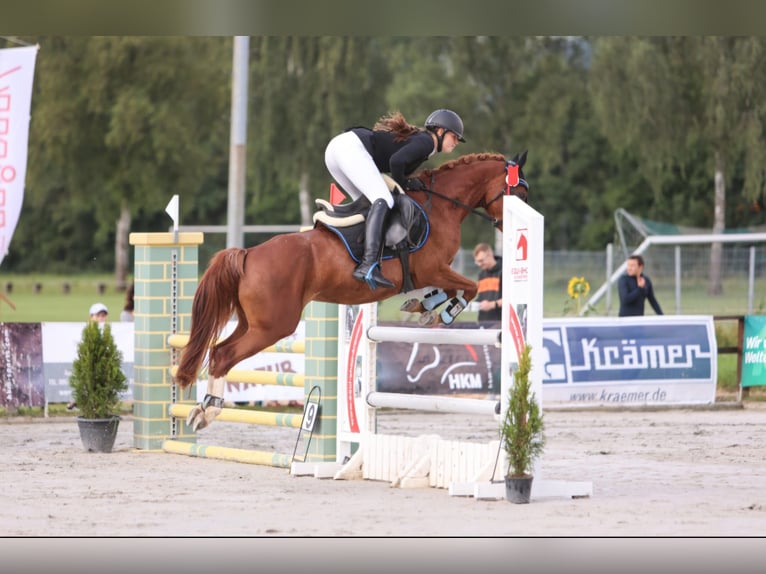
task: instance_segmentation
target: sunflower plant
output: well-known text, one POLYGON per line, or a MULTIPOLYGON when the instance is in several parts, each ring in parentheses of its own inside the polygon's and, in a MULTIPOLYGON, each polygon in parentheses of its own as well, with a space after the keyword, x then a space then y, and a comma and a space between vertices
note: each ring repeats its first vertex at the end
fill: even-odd
MULTIPOLYGON (((568 314, 574 305, 576 315, 579 315, 582 307, 583 301, 590 291, 590 283, 583 277, 578 277, 574 276, 569 281, 567 287, 567 293, 569 298, 565 301, 564 308, 564 315, 568 314)), ((594 309, 589 304, 586 313, 594 309)))

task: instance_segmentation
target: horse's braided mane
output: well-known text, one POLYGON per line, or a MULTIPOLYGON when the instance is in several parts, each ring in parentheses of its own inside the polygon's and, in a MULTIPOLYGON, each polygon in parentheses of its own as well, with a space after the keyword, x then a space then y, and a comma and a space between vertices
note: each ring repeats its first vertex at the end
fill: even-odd
POLYGON ((492 160, 505 161, 505 157, 501 154, 497 153, 491 153, 483 152, 481 153, 475 153, 466 155, 450 161, 434 169, 427 169, 422 172, 424 176, 429 176, 436 172, 440 172, 452 169, 460 165, 469 164, 477 161, 492 160))

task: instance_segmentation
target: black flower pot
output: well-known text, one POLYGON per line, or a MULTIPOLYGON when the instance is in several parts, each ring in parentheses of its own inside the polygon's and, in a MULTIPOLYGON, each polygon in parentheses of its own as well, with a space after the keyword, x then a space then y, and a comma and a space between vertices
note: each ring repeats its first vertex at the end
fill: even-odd
POLYGON ((77 417, 78 425, 83 446, 87 452, 111 452, 116 438, 120 417, 115 415, 109 418, 99 419, 88 419, 81 417, 77 417))
POLYGON ((533 477, 528 475, 519 477, 513 476, 505 476, 506 498, 509 502, 520 504, 530 503, 531 490, 533 477))

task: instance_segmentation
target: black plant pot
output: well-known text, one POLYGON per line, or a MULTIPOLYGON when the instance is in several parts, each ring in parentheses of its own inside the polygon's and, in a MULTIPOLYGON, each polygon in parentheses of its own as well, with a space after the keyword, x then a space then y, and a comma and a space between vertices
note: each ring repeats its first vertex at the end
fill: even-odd
POLYGON ((88 419, 81 417, 77 417, 82 443, 86 451, 91 452, 111 452, 116 438, 120 417, 115 415, 109 418, 99 419, 88 419))
POLYGON ((519 477, 513 476, 505 476, 506 498, 509 502, 520 504, 530 503, 531 490, 533 477, 528 475, 519 477))

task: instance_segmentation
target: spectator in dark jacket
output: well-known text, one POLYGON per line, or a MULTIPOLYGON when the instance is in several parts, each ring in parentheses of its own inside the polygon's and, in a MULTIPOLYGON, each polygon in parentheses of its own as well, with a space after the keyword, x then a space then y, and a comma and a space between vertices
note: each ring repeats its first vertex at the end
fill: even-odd
POLYGON ((632 255, 627 259, 626 268, 626 273, 619 278, 618 287, 620 302, 619 316, 644 316, 645 301, 648 300, 657 315, 663 315, 662 310, 655 297, 652 284, 650 278, 643 274, 644 262, 643 257, 639 255, 632 255))

